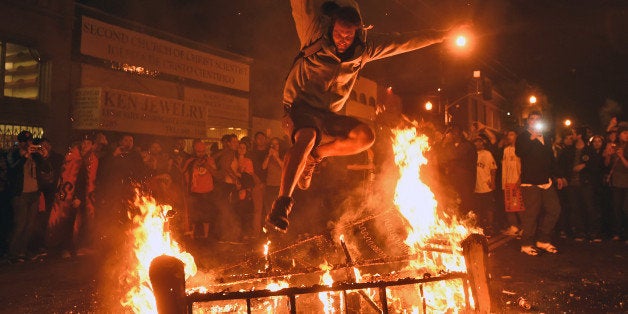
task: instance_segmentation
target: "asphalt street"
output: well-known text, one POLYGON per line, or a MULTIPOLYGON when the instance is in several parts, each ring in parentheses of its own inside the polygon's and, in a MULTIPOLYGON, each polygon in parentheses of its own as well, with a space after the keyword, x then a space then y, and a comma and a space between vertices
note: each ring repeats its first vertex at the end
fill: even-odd
MULTIPOLYGON (((492 312, 497 313, 628 313, 628 244, 620 241, 605 241, 601 243, 576 242, 566 239, 559 239, 556 243, 560 251, 557 255, 546 253, 533 257, 520 253, 518 239, 498 236, 489 240, 489 263, 492 312), (522 297, 532 306, 530 310, 522 309, 517 301, 522 297)), ((68 259, 45 257, 21 263, 10 263, 4 260, 0 265, 0 313, 118 313, 124 311, 110 292, 105 293, 104 282, 113 280, 103 276, 103 268, 112 267, 97 254, 89 254, 68 259)), ((223 249, 230 251, 247 252, 246 245, 223 244, 223 249)))

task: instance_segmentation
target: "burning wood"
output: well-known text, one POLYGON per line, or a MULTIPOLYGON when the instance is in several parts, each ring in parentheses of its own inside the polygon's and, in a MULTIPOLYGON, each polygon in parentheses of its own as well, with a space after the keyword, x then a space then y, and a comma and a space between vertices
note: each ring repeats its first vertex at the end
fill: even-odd
MULTIPOLYGON (((291 313, 296 313, 296 304, 311 294, 318 294, 322 302, 330 307, 318 309, 330 312, 335 308, 349 308, 348 294, 359 295, 369 308, 386 314, 390 309, 430 312, 445 312, 473 308, 480 311, 490 311, 490 300, 488 296, 488 277, 486 271, 487 252, 485 239, 480 235, 472 235, 476 230, 463 224, 455 217, 450 217, 438 212, 434 196, 430 190, 419 178, 420 166, 427 162, 423 154, 428 149, 426 137, 417 134, 415 129, 395 130, 394 152, 400 175, 395 194, 395 212, 404 222, 407 236, 405 240, 397 239, 403 248, 400 255, 391 254, 383 249, 367 231, 367 222, 381 214, 374 215, 353 223, 359 230, 356 242, 361 241, 379 257, 353 259, 344 237, 339 241, 344 261, 332 265, 326 264, 323 270, 313 266, 306 266, 313 261, 306 254, 301 257, 291 251, 304 243, 314 244, 320 252, 322 247, 333 247, 325 237, 317 236, 280 250, 270 251, 270 240, 264 245, 263 256, 259 261, 249 261, 225 268, 233 273, 218 279, 211 293, 198 289, 189 290, 186 299, 188 313, 192 311, 194 302, 204 302, 241 300, 241 303, 222 303, 219 307, 211 308, 211 312, 247 310, 250 314, 252 307, 275 313, 281 304, 289 306, 291 313), (384 275, 361 275, 359 271, 372 270, 386 270, 397 269, 384 275), (333 276, 338 275, 342 270, 345 281, 334 281, 333 276), (260 265, 258 272, 245 272, 254 265, 260 265), (309 284, 315 278, 319 284, 309 284)), ((195 262, 191 261, 183 261, 186 268, 195 262)), ((151 259, 165 252, 153 252, 151 259)), ((144 242, 149 243, 147 236, 143 236, 144 242)), ((154 292, 158 291, 158 287, 153 286, 154 292)))

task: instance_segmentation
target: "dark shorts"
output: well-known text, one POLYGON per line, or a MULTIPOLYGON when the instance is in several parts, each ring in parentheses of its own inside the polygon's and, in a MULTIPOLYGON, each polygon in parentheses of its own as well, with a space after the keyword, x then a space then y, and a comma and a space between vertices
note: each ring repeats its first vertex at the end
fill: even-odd
POLYGON ((319 145, 324 137, 342 138, 346 138, 352 130, 363 123, 357 119, 352 117, 337 114, 326 109, 316 108, 303 103, 296 102, 291 106, 286 106, 285 109, 286 114, 284 118, 284 125, 286 128, 286 133, 290 135, 292 141, 294 144, 296 131, 306 128, 313 128, 316 132, 316 137, 315 148, 319 145))

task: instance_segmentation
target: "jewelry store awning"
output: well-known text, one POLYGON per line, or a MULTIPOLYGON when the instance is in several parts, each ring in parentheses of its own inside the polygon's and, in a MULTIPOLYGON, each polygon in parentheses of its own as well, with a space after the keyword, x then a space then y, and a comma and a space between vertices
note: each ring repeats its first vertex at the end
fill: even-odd
POLYGON ((89 87, 78 89, 75 94, 73 114, 73 128, 81 130, 102 130, 190 138, 205 138, 209 129, 216 128, 238 128, 247 129, 249 125, 249 100, 245 98, 198 89, 188 88, 184 90, 184 100, 168 98, 101 87, 89 87))

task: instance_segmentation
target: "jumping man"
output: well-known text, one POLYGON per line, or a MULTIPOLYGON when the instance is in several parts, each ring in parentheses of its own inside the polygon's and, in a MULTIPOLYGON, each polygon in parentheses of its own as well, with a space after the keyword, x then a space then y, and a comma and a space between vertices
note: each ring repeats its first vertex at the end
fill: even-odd
POLYGON ((279 196, 274 202, 266 220, 267 226, 281 232, 286 232, 289 224, 288 216, 294 203, 292 195, 296 186, 304 190, 309 188, 313 172, 317 164, 325 157, 355 154, 367 149, 373 144, 375 137, 373 130, 366 124, 354 118, 337 114, 343 107, 349 97, 360 70, 368 62, 419 49, 445 40, 447 31, 422 31, 399 34, 369 34, 368 39, 356 2, 351 0, 322 1, 308 0, 291 0, 292 12, 301 46, 301 51, 295 60, 287 78, 284 89, 283 104, 286 113, 283 122, 284 131, 292 137, 293 145, 285 155, 279 196))

